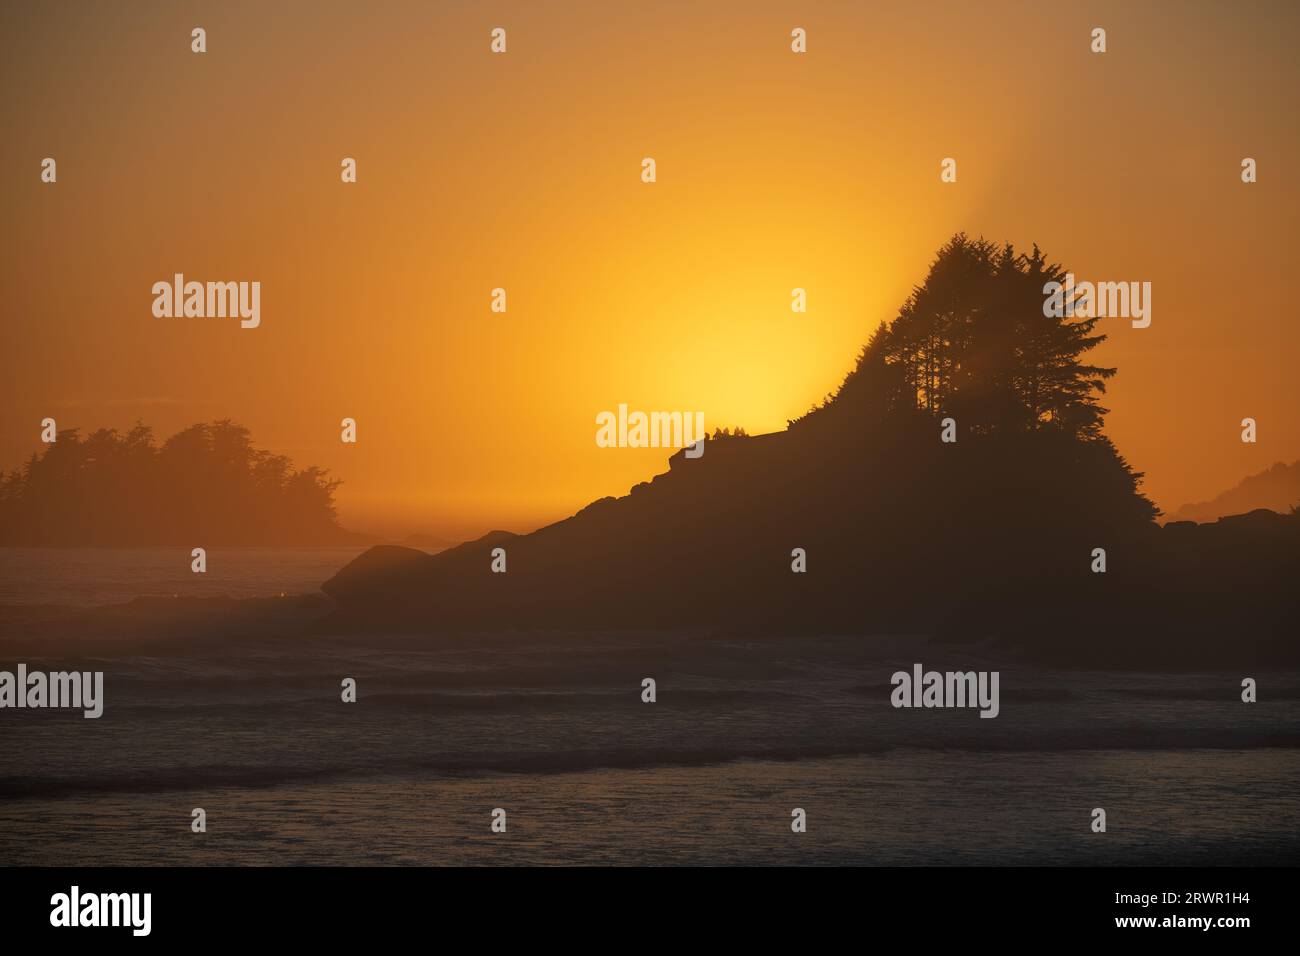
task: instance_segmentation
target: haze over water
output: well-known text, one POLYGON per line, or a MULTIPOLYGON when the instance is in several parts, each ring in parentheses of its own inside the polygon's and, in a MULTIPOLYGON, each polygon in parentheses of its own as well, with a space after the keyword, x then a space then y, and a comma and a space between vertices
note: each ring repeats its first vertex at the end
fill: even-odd
POLYGON ((188 548, 0 548, 0 605, 37 605, 92 606, 121 603, 140 597, 217 597, 248 598, 319 593, 319 585, 365 549, 359 546, 342 548, 209 548, 207 572, 199 574, 192 573, 188 548))

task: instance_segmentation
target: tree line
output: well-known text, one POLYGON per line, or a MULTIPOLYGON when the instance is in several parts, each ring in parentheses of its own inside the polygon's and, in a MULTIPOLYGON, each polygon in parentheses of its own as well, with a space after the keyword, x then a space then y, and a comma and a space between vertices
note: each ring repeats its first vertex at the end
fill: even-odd
POLYGON ((26 546, 232 545, 315 544, 338 543, 351 536, 338 525, 333 495, 340 482, 315 465, 297 470, 289 457, 254 448, 248 428, 228 420, 191 425, 158 444, 151 427, 139 423, 125 432, 102 428, 83 437, 76 428, 63 430, 20 468, 0 475, 0 544, 26 546))

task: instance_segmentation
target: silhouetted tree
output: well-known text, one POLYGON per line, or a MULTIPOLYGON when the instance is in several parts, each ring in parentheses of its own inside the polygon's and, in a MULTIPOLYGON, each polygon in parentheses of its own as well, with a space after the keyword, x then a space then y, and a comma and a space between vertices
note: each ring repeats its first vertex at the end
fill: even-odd
POLYGON ((1036 245, 1028 255, 1018 254, 1010 243, 999 245, 959 233, 941 247, 923 282, 912 291, 892 323, 880 323, 836 394, 789 424, 798 431, 840 439, 885 430, 910 436, 938 434, 928 426, 919 429, 912 416, 955 417, 967 440, 959 454, 974 469, 970 439, 982 440, 990 476, 997 471, 992 455, 1021 461, 1024 471, 1057 476, 1063 506, 1082 508, 1083 499, 1098 504, 1099 514, 1116 521, 1148 521, 1159 512, 1137 489, 1142 475, 1133 471, 1101 433, 1106 412, 1099 400, 1116 369, 1090 364, 1083 357, 1107 338, 1096 332, 1097 319, 1046 316, 1044 284, 1065 279, 1066 270, 1048 260, 1036 245), (1055 467, 1073 461, 1073 476, 1055 467), (1015 441, 1016 436, 1038 436, 1032 443, 1015 441), (1091 486, 1075 480, 1087 473, 1091 486))
POLYGON ((1065 270, 1047 261, 1036 245, 1030 255, 1017 254, 1010 243, 1000 246, 958 234, 941 248, 924 282, 913 291, 890 327, 884 349, 887 362, 901 366, 906 390, 918 407, 930 413, 958 416, 973 433, 1054 427, 1081 437, 1096 437, 1106 411, 1097 399, 1116 370, 1084 363, 1080 358, 1107 338, 1095 332, 1096 319, 1045 316, 1045 283, 1064 280, 1065 270))
POLYGON ((749 436, 743 427, 738 426, 733 430, 727 427, 717 427, 712 435, 712 439, 743 438, 749 436))

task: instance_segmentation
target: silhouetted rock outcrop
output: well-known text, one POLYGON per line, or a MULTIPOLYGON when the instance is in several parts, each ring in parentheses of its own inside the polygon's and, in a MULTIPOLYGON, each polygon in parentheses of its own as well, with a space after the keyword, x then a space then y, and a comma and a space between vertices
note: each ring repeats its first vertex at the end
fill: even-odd
POLYGON ((523 536, 492 535, 434 556, 395 549, 374 549, 323 586, 340 605, 332 626, 433 631, 505 628, 646 627, 768 628, 795 631, 926 632, 952 639, 989 639, 1036 650, 1089 647, 1099 656, 1132 659, 1135 650, 1170 647, 1166 635, 1181 631, 1225 641, 1244 631, 1261 648, 1295 632, 1300 520, 1258 513, 1208 526, 1156 525, 1156 508, 1138 491, 1139 478, 1100 431, 1104 411, 1094 399, 1113 370, 1083 365, 1078 356, 1100 341, 1091 322, 1043 317, 1041 285, 1060 268, 960 236, 947 246, 892 326, 880 326, 836 395, 778 433, 707 441, 703 457, 671 456, 668 471, 619 498, 600 499, 563 521, 523 536), (497 546, 507 550, 507 573, 492 573, 490 552, 497 546), (792 572, 792 550, 806 552, 807 572, 792 572), (1106 572, 1096 574, 1097 549, 1105 549, 1106 572))

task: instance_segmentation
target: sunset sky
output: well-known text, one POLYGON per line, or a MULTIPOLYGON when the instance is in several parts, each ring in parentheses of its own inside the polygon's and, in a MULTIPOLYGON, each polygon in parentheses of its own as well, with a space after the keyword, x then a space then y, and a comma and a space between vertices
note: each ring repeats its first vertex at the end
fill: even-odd
POLYGON ((893 316, 941 243, 958 230, 1043 249, 1082 279, 1152 282, 1152 327, 1104 319, 1100 363, 1118 366, 1106 429, 1163 510, 1210 497, 1276 461, 1300 459, 1300 326, 1290 311, 1300 217, 1295 109, 1300 8, 1293 4, 1107 3, 602 2, 64 3, 4 7, 0 356, 0 470, 16 467, 38 447, 42 418, 85 431, 146 421, 163 437, 193 422, 230 417, 250 427, 257 445, 333 470, 344 526, 399 536, 419 531, 454 540, 496 528, 525 531, 665 470, 667 451, 597 448, 595 415, 619 407, 704 412, 706 425, 775 431, 838 385, 874 325, 893 316), (262 282, 261 327, 245 331, 235 319, 154 318, 151 285, 180 271, 187 279, 262 282), (358 444, 339 442, 341 418, 358 420, 358 444), (790 53, 791 28, 808 30, 808 54, 790 53), (1109 52, 1090 53, 1089 32, 1106 27, 1109 52), (489 31, 508 30, 508 53, 491 54, 489 31), (340 160, 357 159, 358 183, 340 183, 340 160), (940 183, 940 159, 957 159, 958 182, 940 183), (1258 160, 1258 183, 1240 182, 1242 157, 1258 160), (791 288, 807 289, 808 313, 790 312, 791 288), (1258 420, 1258 444, 1241 443, 1239 422, 1258 420), (490 312, 490 291, 507 289, 508 313, 490 312), (656 158, 658 182, 641 183, 641 158, 656 158), (193 27, 206 28, 208 53, 190 52, 193 27), (44 157, 57 159, 58 183, 39 181, 44 157))

